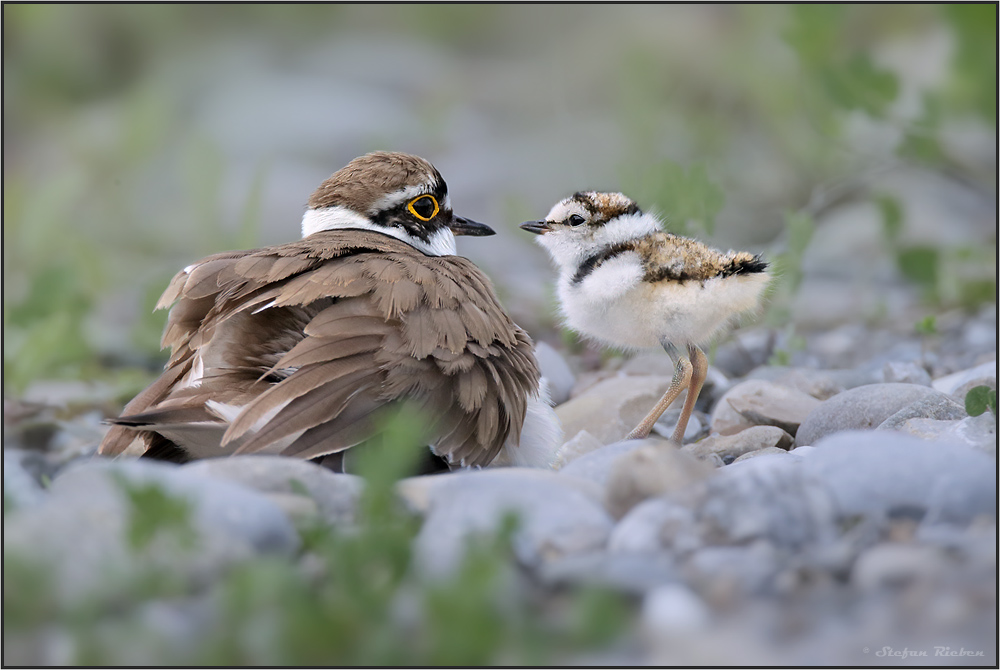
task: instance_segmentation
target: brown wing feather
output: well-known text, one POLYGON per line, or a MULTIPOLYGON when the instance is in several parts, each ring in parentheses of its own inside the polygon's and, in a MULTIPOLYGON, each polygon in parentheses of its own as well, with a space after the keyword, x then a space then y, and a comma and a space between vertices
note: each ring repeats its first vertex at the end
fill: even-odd
MULTIPOLYGON (((429 257, 390 237, 362 231, 328 231, 286 245, 212 256, 176 276, 164 293, 159 306, 173 304, 162 342, 173 350, 164 375, 127 407, 127 414, 200 403, 210 399, 242 406, 226 432, 225 443, 241 437, 240 451, 252 452, 299 434, 284 452, 302 457, 332 453, 357 444, 377 429, 369 421, 378 409, 410 396, 432 416, 436 452, 469 465, 487 465, 523 421, 527 396, 535 392, 539 375, 528 336, 504 313, 487 278, 471 262, 459 257, 429 257), (180 388, 197 359, 206 367, 197 385, 180 388), (254 433, 251 428, 270 412, 275 414, 254 433)), ((123 447, 131 429, 115 427, 116 434, 101 447, 104 454, 123 447)))

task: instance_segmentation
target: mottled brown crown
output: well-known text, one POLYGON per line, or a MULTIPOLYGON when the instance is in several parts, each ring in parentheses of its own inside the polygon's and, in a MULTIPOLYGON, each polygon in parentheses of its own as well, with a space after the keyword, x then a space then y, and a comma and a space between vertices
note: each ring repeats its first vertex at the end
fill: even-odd
POLYGON ((408 187, 427 185, 429 191, 446 191, 444 181, 437 169, 425 159, 405 153, 378 151, 356 158, 332 175, 319 186, 308 201, 308 207, 312 209, 341 206, 363 213, 369 212, 380 198, 408 187))
POLYGON ((582 205, 591 216, 591 225, 601 225, 620 216, 628 214, 640 214, 641 210, 635 202, 623 194, 615 192, 599 192, 588 191, 576 193, 569 199, 582 205))

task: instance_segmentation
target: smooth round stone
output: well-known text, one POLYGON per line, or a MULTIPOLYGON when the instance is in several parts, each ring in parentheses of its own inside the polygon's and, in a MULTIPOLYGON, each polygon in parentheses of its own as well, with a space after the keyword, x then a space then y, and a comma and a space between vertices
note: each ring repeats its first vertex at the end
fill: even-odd
POLYGON ((934 389, 949 395, 954 394, 962 387, 972 382, 981 382, 986 385, 988 380, 992 378, 995 389, 997 374, 997 363, 995 360, 936 379, 932 383, 934 389))
POLYGON ((924 386, 931 386, 932 382, 930 375, 923 367, 912 361, 899 362, 897 361, 891 361, 884 364, 883 369, 883 383, 903 383, 914 384, 924 386))
POLYGON ((715 534, 733 543, 743 543, 758 539, 766 539, 778 546, 793 548, 829 542, 836 536, 834 502, 823 481, 803 470, 801 459, 783 454, 759 457, 721 468, 706 484, 706 491, 697 516, 715 534))
POLYGON ((716 471, 714 467, 681 451, 670 442, 660 445, 646 445, 623 454, 613 461, 605 492, 605 506, 615 518, 621 518, 633 507, 647 498, 684 491, 704 480, 716 471))
MULTIPOLYGON (((260 492, 269 494, 306 496, 315 503, 315 507, 326 522, 333 525, 352 524, 356 519, 358 502, 364 486, 363 479, 355 475, 336 473, 316 464, 296 458, 273 455, 242 455, 225 458, 203 459, 181 466, 181 472, 197 476, 210 477, 238 483, 260 492)), ((283 507, 301 517, 308 507, 287 498, 279 498, 283 507)))
POLYGON ((738 457, 732 462, 736 463, 741 462, 764 455, 784 455, 789 454, 787 450, 780 447, 769 446, 758 450, 746 452, 738 457))
MULTIPOLYGON (((799 390, 760 380, 752 380, 734 386, 726 393, 720 406, 726 403, 746 421, 753 425, 775 426, 793 435, 807 415, 820 404, 819 400, 799 390)), ((729 431, 718 429, 720 433, 729 431)))
POLYGON ((685 585, 675 583, 658 586, 647 593, 642 604, 642 626, 649 635, 683 635, 706 628, 711 622, 711 614, 705 603, 685 585))
POLYGON ((184 475, 176 465, 143 461, 111 462, 101 460, 69 468, 54 479, 49 496, 40 504, 7 516, 4 526, 4 548, 13 556, 50 566, 59 596, 72 599, 88 594, 111 593, 122 583, 151 571, 199 582, 212 579, 231 564, 262 553, 287 555, 299 547, 300 539, 285 514, 261 494, 229 481, 184 475), (146 546, 131 547, 127 532, 136 509, 124 487, 133 487, 148 501, 156 501, 159 494, 152 494, 157 488, 177 505, 180 500, 190 509, 189 521, 178 528, 169 524, 154 535, 146 546))
POLYGON ((541 582, 549 586, 580 585, 600 586, 635 594, 642 594, 662 584, 678 581, 680 577, 672 558, 665 553, 642 554, 630 554, 602 552, 569 555, 542 565, 538 576, 541 582))
MULTIPOLYGON (((533 483, 543 487, 552 485, 564 487, 580 492, 596 503, 603 504, 603 487, 592 481, 570 475, 564 476, 553 471, 533 468, 503 467, 486 469, 489 482, 510 482, 511 487, 519 487, 533 483)), ((481 472, 477 470, 466 469, 445 473, 408 477, 397 482, 395 490, 412 511, 422 515, 427 514, 435 497, 443 491, 447 491, 456 481, 464 485, 467 481, 467 476, 481 472)))
POLYGON ((939 420, 959 420, 968 416, 963 406, 949 396, 935 395, 920 399, 908 405, 889 417, 878 426, 875 430, 899 430, 902 425, 913 418, 921 418, 939 420))
POLYGON ((535 356, 542 375, 547 381, 551 400, 556 405, 562 404, 568 400, 571 392, 576 383, 576 378, 568 364, 561 354, 545 342, 539 340, 535 347, 535 356))
POLYGON ((997 445, 996 420, 990 411, 975 417, 967 417, 961 420, 941 420, 922 418, 912 418, 901 423, 896 430, 925 440, 963 444, 984 452, 995 458, 997 445))
POLYGON ((496 471, 475 471, 463 473, 437 485, 430 496, 430 505, 422 528, 414 544, 417 565, 425 574, 446 578, 459 568, 470 539, 494 533, 507 513, 513 513, 519 518, 519 525, 513 539, 514 552, 522 564, 533 568, 568 555, 591 552, 603 548, 614 524, 600 504, 561 480, 562 475, 540 471, 524 478, 512 469, 507 473, 496 471), (537 474, 551 474, 550 478, 539 478, 537 474))
MULTIPOLYGON (((586 430, 603 444, 609 444, 624 439, 627 434, 637 426, 662 396, 669 386, 671 378, 666 376, 616 376, 599 382, 583 393, 558 406, 556 412, 566 435, 573 436, 582 430, 586 430)), ((682 402, 683 395, 674 402, 682 402)))
POLYGON ((665 498, 651 498, 640 503, 631 509, 616 525, 609 538, 608 551, 614 553, 658 553, 669 547, 676 553, 685 553, 697 548, 701 545, 696 519, 691 509, 665 498))
POLYGON ((283 514, 260 494, 242 485, 214 478, 191 476, 180 467, 143 460, 113 462, 97 461, 65 470, 56 477, 51 489, 55 502, 86 498, 116 499, 123 504, 129 503, 123 491, 123 481, 132 486, 158 486, 167 494, 186 500, 192 505, 192 523, 206 533, 229 536, 233 540, 246 541, 255 551, 287 553, 298 547, 298 536, 283 514))
POLYGON ((772 447, 787 450, 794 444, 794 438, 785 431, 775 426, 766 426, 762 425, 749 428, 733 435, 716 435, 708 437, 694 444, 685 445, 681 451, 702 459, 714 454, 718 455, 723 463, 727 464, 748 453, 772 447))
POLYGON ((948 569, 948 561, 938 547, 917 544, 883 543, 867 549, 857 558, 851 573, 851 581, 858 588, 865 590, 881 588, 895 588, 911 586, 919 582, 929 583, 933 581, 948 569))
POLYGON ((685 574, 690 576, 691 582, 700 587, 699 591, 725 590, 735 587, 745 592, 752 593, 762 592, 768 589, 780 569, 779 558, 774 548, 766 542, 756 542, 739 546, 710 546, 702 548, 692 554, 684 563, 685 574))
POLYGON ((603 488, 607 483, 610 476, 613 463, 622 455, 644 446, 652 446, 669 445, 668 441, 652 437, 641 440, 624 440, 603 446, 576 458, 560 469, 558 473, 595 482, 603 488))
POLYGON ((841 431, 874 429, 895 413, 919 400, 934 398, 941 400, 949 399, 946 395, 929 388, 912 384, 872 384, 847 390, 823 402, 809 413, 801 425, 796 435, 796 444, 800 446, 813 444, 823 437, 841 431))
POLYGON ((926 514, 925 521, 930 523, 943 522, 965 523, 981 514, 994 514, 996 505, 996 461, 984 453, 963 445, 927 441, 892 431, 849 431, 823 438, 801 461, 804 471, 822 482, 832 495, 839 515, 843 518, 861 515, 883 518, 896 510, 916 510, 926 514))
POLYGON ((772 382, 781 386, 796 389, 819 400, 825 400, 850 388, 883 381, 880 376, 870 372, 852 369, 819 369, 768 365, 757 368, 747 375, 747 380, 758 379, 772 382))

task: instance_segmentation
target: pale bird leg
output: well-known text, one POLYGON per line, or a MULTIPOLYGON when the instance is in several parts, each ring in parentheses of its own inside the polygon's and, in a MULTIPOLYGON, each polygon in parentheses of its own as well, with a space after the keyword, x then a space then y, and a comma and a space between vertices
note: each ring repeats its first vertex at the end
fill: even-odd
MULTIPOLYGON (((692 364, 685 356, 678 356, 676 360, 674 375, 667 391, 654 407, 633 431, 627 435, 625 439, 641 439, 648 436, 656 422, 682 391, 690 385, 692 378, 692 364)), ((683 430, 686 425, 690 411, 688 415, 682 414, 681 419, 684 426, 678 425, 683 437, 683 430)))
POLYGON ((683 444, 683 440, 687 425, 707 375, 708 360, 698 346, 688 345, 688 350, 692 371, 686 399, 683 408, 672 436, 671 440, 679 445, 683 444))

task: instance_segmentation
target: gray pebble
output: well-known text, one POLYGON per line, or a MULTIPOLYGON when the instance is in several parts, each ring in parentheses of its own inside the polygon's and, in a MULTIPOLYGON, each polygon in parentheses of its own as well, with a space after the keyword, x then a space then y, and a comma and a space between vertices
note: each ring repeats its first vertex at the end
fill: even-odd
POLYGON ((963 406, 956 402, 952 397, 935 394, 918 400, 901 409, 889 417, 878 426, 875 430, 896 430, 908 420, 916 418, 924 418, 938 420, 959 420, 968 416, 963 406))
MULTIPOLYGON (((513 487, 520 487, 532 482, 541 487, 556 486, 567 487, 581 493, 598 504, 602 504, 604 487, 590 480, 543 469, 505 467, 489 469, 489 481, 498 485, 505 481, 509 481, 513 487)), ((412 511, 425 516, 430 509, 433 501, 438 494, 449 489, 453 482, 467 483, 466 476, 479 471, 467 469, 445 473, 409 477, 397 482, 396 491, 412 511)))
POLYGON ((820 400, 825 400, 847 389, 882 381, 880 375, 851 369, 820 369, 780 366, 764 366, 754 370, 747 376, 747 380, 760 379, 798 390, 820 400))
POLYGON ((644 446, 659 445, 668 445, 668 441, 656 438, 648 438, 643 440, 624 440, 612 443, 579 456, 560 469, 559 473, 595 482, 603 488, 607 483, 610 476, 613 462, 622 455, 644 446))
POLYGON ((765 542, 755 542, 741 546, 711 546, 700 549, 692 554, 682 566, 693 584, 709 592, 717 589, 724 591, 733 588, 750 593, 758 593, 767 590, 780 569, 779 558, 773 546, 765 542))
POLYGON ((605 492, 605 506, 615 518, 621 518, 635 505, 650 497, 682 492, 694 486, 714 473, 714 467, 682 452, 670 442, 660 445, 646 445, 619 456, 611 465, 611 471, 605 492))
POLYGON ((932 384, 934 389, 949 395, 954 394, 962 387, 972 382, 987 384, 987 379, 992 379, 995 389, 997 373, 997 362, 994 360, 963 370, 935 379, 932 384))
MULTIPOLYGON (((605 445, 623 439, 651 410, 669 386, 671 378, 666 376, 616 376, 601 381, 583 393, 558 406, 555 411, 563 427, 565 435, 573 436, 584 429, 605 445)), ((676 402, 682 403, 683 394, 676 402)))
POLYGON ((713 454, 717 455, 723 463, 730 463, 747 453, 771 447, 787 450, 794 442, 794 438, 785 431, 775 426, 763 425, 749 428, 732 435, 717 435, 708 437, 696 443, 686 445, 680 450, 699 458, 705 458, 713 454))
POLYGON ((683 635, 706 628, 711 623, 711 614, 704 602, 686 586, 674 583, 658 586, 647 593, 642 604, 642 625, 648 635, 655 636, 664 636, 683 635))
POLYGON ((800 427, 796 437, 796 444, 801 446, 813 444, 822 437, 841 431, 859 429, 863 430, 874 429, 895 413, 919 400, 931 398, 947 398, 947 396, 930 388, 911 384, 872 384, 847 390, 823 402, 810 413, 800 427))
POLYGON ((864 515, 882 518, 897 510, 909 509, 925 515, 928 521, 967 522, 977 515, 993 513, 996 505, 996 462, 987 455, 964 445, 930 442, 892 431, 849 431, 826 437, 801 461, 806 473, 823 482, 832 494, 840 517, 864 515))
MULTIPOLYGON (((182 473, 236 482, 262 493, 306 496, 312 500, 324 520, 331 525, 352 524, 356 519, 358 502, 363 488, 363 480, 355 475, 335 473, 326 468, 300 459, 271 455, 242 455, 225 458, 204 459, 181 466, 182 473)), ((297 509, 304 510, 302 505, 286 500, 289 505, 296 505, 297 509)))
POLYGON ((803 467, 801 459, 780 456, 763 456, 727 466, 719 470, 716 476, 707 481, 704 502, 698 510, 698 517, 715 537, 730 543, 743 543, 758 539, 766 539, 782 547, 795 548, 831 541, 837 533, 834 526, 836 507, 822 479, 810 475, 803 467))
POLYGON ((760 380, 754 380, 741 383, 731 388, 724 397, 724 401, 728 404, 748 422, 753 425, 776 426, 793 436, 807 415, 820 404, 819 400, 799 390, 760 380))
POLYGON ((93 462, 67 469, 53 480, 49 496, 40 504, 7 516, 4 526, 4 546, 11 554, 36 563, 50 564, 59 596, 73 599, 89 593, 116 592, 114 585, 151 571, 199 581, 209 578, 233 563, 261 553, 287 554, 298 548, 299 538, 285 515, 275 505, 256 492, 236 484, 211 478, 185 476, 176 466, 147 461, 93 462), (179 527, 170 525, 151 537, 146 545, 132 548, 127 537, 134 509, 122 484, 140 489, 154 485, 173 499, 185 501, 190 510, 190 522, 179 527))
POLYGON ((770 446, 758 450, 747 452, 736 458, 733 462, 736 463, 744 461, 761 456, 774 454, 777 455, 784 455, 789 454, 787 450, 780 447, 770 446))
POLYGON ((967 417, 961 420, 941 420, 922 418, 912 418, 901 423, 895 430, 927 440, 942 442, 952 442, 969 446, 995 457, 997 444, 996 427, 996 418, 988 411, 976 417, 967 417))
POLYGON ((608 550, 613 553, 656 553, 670 548, 676 554, 687 553, 699 547, 701 543, 694 512, 687 507, 665 498, 651 498, 640 503, 631 509, 616 525, 609 538, 608 550))
POLYGON ((469 538, 495 532, 504 516, 510 512, 517 514, 520 521, 513 540, 513 550, 522 564, 534 568, 567 555, 594 551, 604 546, 613 525, 612 520, 600 505, 567 483, 561 482, 561 475, 556 474, 544 481, 535 476, 519 478, 514 468, 508 474, 492 471, 476 471, 461 473, 438 486, 431 496, 429 510, 414 547, 418 567, 428 575, 445 577, 454 573, 461 563, 469 538))
POLYGON ((903 362, 895 361, 885 362, 883 369, 883 383, 903 383, 914 384, 924 386, 931 386, 932 381, 929 373, 923 367, 912 361, 903 362))
POLYGON ((679 581, 680 577, 673 559, 665 553, 634 554, 612 553, 602 551, 569 555, 542 565, 538 577, 542 583, 550 586, 573 585, 587 585, 600 586, 635 594, 642 594, 663 584, 679 581))
POLYGON ((896 588, 914 585, 918 582, 929 582, 939 577, 948 568, 946 558, 937 547, 908 543, 882 543, 870 548, 862 553, 855 562, 851 575, 851 581, 858 589, 867 590, 882 588, 896 588))

